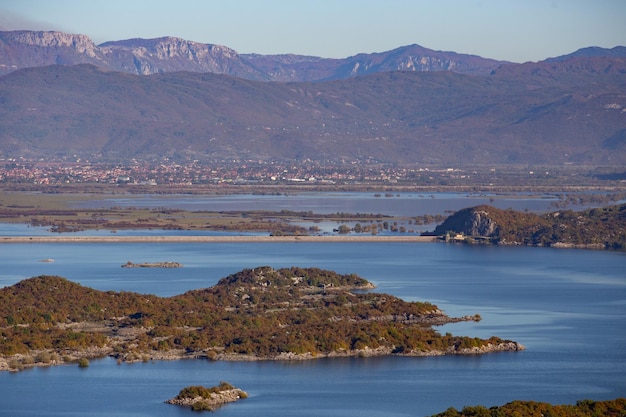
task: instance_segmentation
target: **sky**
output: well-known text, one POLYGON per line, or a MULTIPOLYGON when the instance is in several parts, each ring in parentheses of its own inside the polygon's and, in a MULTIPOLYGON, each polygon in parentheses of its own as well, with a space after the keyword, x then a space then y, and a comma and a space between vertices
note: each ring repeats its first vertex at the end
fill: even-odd
POLYGON ((52 30, 89 36, 96 44, 116 40, 173 36, 197 42, 227 46, 241 53, 278 54, 290 53, 331 58, 343 58, 361 53, 384 52, 406 45, 417 44, 430 49, 455 52, 514 62, 536 61, 567 54, 584 47, 597 46, 608 48, 626 45, 626 0, 0 0, 0 30, 52 30))

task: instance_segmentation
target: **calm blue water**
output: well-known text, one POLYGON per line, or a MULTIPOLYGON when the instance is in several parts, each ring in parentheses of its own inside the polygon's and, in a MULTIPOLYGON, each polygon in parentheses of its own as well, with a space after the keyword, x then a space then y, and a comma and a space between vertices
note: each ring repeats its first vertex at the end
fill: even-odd
POLYGON ((465 193, 393 193, 389 194, 368 192, 316 192, 295 194, 265 195, 242 194, 209 196, 201 195, 173 195, 169 196, 157 195, 148 195, 127 197, 115 196, 102 200, 72 202, 72 206, 84 208, 119 207, 134 207, 151 208, 166 207, 196 211, 202 210, 217 211, 249 211, 258 210, 279 211, 283 210, 311 212, 325 214, 340 212, 382 214, 398 216, 414 216, 428 214, 444 214, 448 211, 455 211, 463 208, 485 204, 504 209, 529 210, 535 212, 551 211, 551 203, 559 201, 554 195, 519 194, 503 195, 469 194, 465 193))
POLYGON ((426 416, 452 407, 480 404, 491 406, 518 399, 568 403, 581 399, 609 399, 626 396, 626 253, 517 247, 485 247, 438 244, 318 243, 107 244, 0 244, 0 286, 7 286, 25 278, 41 274, 55 274, 100 290, 124 290, 168 296, 213 285, 222 277, 245 268, 259 266, 315 266, 363 276, 378 285, 376 290, 408 299, 432 301, 452 316, 481 314, 483 321, 442 326, 439 331, 480 337, 499 336, 516 340, 528 346, 525 352, 495 354, 473 357, 335 359, 306 362, 267 362, 245 363, 186 361, 118 365, 110 359, 93 361, 87 369, 69 366, 30 370, 18 373, 0 373, 0 416, 188 416, 197 414, 162 403, 187 385, 198 384, 211 386, 225 380, 249 392, 250 398, 220 409, 216 414, 229 416, 426 416), (126 262, 175 261, 185 264, 181 269, 132 269, 120 268, 126 262), (56 259, 51 264, 39 261, 48 258, 56 259))

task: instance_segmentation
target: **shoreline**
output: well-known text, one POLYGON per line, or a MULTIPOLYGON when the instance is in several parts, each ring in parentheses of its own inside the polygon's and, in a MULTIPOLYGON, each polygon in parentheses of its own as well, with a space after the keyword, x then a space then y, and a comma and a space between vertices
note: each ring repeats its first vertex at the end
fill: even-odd
POLYGON ((126 363, 130 364, 151 361, 203 360, 232 362, 297 361, 313 361, 323 359, 345 358, 386 357, 395 356, 411 358, 420 358, 446 356, 474 356, 507 352, 511 353, 526 351, 526 346, 518 342, 509 340, 504 340, 496 344, 489 343, 480 347, 474 347, 470 348, 423 351, 416 350, 402 353, 394 353, 392 347, 369 348, 348 350, 338 350, 327 352, 310 352, 299 354, 291 352, 283 352, 277 355, 259 356, 252 354, 222 353, 211 355, 205 350, 189 352, 179 349, 164 352, 156 351, 144 351, 138 352, 129 358, 114 352, 113 348, 104 348, 92 347, 67 353, 63 359, 57 354, 58 358, 45 362, 34 360, 39 353, 51 353, 47 350, 33 350, 27 353, 5 356, 0 354, 0 372, 17 372, 27 369, 77 364, 80 359, 94 360, 107 358, 117 360, 117 364, 126 363), (31 360, 16 367, 11 363, 31 357, 31 360))
POLYGON ((260 243, 283 242, 369 242, 378 243, 405 242, 423 243, 439 241, 437 236, 354 236, 343 235, 325 236, 185 236, 181 236, 0 236, 0 243, 174 243, 178 242, 185 243, 260 243))

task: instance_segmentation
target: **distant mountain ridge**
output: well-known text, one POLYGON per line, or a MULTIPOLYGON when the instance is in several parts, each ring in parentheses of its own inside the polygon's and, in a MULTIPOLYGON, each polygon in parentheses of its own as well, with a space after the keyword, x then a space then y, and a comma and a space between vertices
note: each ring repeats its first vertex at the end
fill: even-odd
POLYGON ((617 46, 613 48, 588 47, 582 48, 572 53, 565 55, 557 57, 549 58, 545 60, 546 62, 563 61, 572 58, 581 58, 604 57, 626 58, 626 46, 617 46))
POLYGON ((63 65, 92 64, 106 69, 142 75, 180 71, 220 73, 247 79, 265 81, 308 81, 331 80, 388 71, 449 71, 471 74, 487 74, 504 62, 475 56, 431 50, 417 45, 409 45, 385 52, 367 54, 363 53, 342 59, 335 59, 288 54, 278 55, 240 54, 228 47, 210 44, 204 44, 173 37, 164 37, 153 39, 133 39, 106 42, 100 45, 95 44, 86 35, 38 31, 0 31, 0 75, 22 68, 59 64, 63 65))
POLYGON ((237 159, 283 160, 320 160, 447 165, 502 164, 577 164, 626 165, 626 48, 585 48, 568 58, 514 65, 468 55, 432 51, 414 44, 383 53, 357 55, 340 60, 296 55, 242 55, 226 47, 196 43, 170 37, 109 42, 96 46, 88 37, 57 32, 0 32, 0 66, 6 74, 0 76, 0 157, 61 157, 70 155, 109 160, 174 158, 208 160, 237 159))
POLYGON ((105 69, 142 75, 184 71, 192 72, 224 74, 251 80, 289 82, 324 81, 342 79, 381 72, 404 71, 418 72, 449 71, 462 74, 489 75, 495 72, 515 68, 560 63, 576 58, 601 58, 626 59, 626 47, 620 46, 610 49, 595 47, 586 47, 567 55, 551 58, 535 63, 514 64, 473 55, 433 50, 415 44, 404 46, 386 52, 362 53, 344 58, 326 58, 293 54, 272 55, 242 54, 225 46, 201 43, 168 36, 150 39, 138 38, 107 42, 97 45, 86 35, 49 31, 24 31, 0 31, 0 76, 22 68, 61 65, 91 64, 105 69))
POLYGON ((0 78, 0 156, 11 157, 22 155, 29 157, 75 155, 90 159, 157 159, 163 157, 206 160, 235 159, 290 160, 330 158, 335 161, 368 161, 389 163, 452 164, 626 164, 626 96, 626 77, 614 74, 595 75, 586 83, 576 76, 567 85, 559 84, 543 87, 503 76, 482 77, 443 72, 389 72, 333 81, 310 83, 272 83, 247 80, 223 75, 182 72, 140 76, 105 70, 89 65, 65 66, 57 65, 16 71, 0 78))

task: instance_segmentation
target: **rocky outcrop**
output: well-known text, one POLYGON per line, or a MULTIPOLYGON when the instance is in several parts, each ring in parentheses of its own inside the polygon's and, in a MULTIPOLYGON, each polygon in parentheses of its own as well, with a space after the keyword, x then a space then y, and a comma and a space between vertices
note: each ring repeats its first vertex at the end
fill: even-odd
POLYGON ((226 404, 234 402, 249 397, 246 392, 227 383, 223 382, 218 387, 206 388, 198 386, 190 387, 183 389, 178 396, 166 401, 166 403, 191 408, 195 411, 212 411, 226 404))
POLYGON ((465 236, 497 238, 499 235, 500 227, 490 214, 491 209, 498 210, 487 206, 477 207, 462 209, 446 219, 441 225, 437 226, 434 232, 437 235, 444 235, 449 232, 455 232, 465 236))
POLYGON ((448 353, 463 355, 480 354, 498 352, 509 352, 522 351, 526 349, 525 346, 517 342, 511 341, 506 341, 499 343, 489 343, 485 345, 478 347, 464 348, 460 348, 448 353))
POLYGON ((14 71, 21 68, 36 67, 58 64, 63 65, 90 64, 107 67, 108 63, 104 61, 103 54, 90 38, 85 35, 46 31, 13 31, 9 32, 0 32, 0 75, 14 71))
POLYGON ((481 236, 494 237, 497 235, 498 227, 492 218, 489 217, 489 212, 485 210, 474 210, 468 218, 465 225, 469 235, 476 236, 481 236))
POLYGON ((194 42, 174 37, 164 37, 155 39, 134 39, 104 43, 99 46, 103 54, 109 58, 112 66, 115 70, 145 75, 167 72, 183 71, 225 74, 247 79, 264 80, 265 76, 242 59, 236 51, 224 46, 194 42))
POLYGON ((326 353, 304 353, 282 352, 276 356, 264 358, 252 355, 238 354, 220 354, 215 356, 212 360, 241 361, 255 361, 264 360, 287 361, 302 361, 326 358, 359 357, 401 356, 414 357, 429 357, 449 355, 478 355, 501 352, 517 352, 527 350, 523 344, 513 341, 507 340, 495 343, 488 343, 481 346, 466 347, 458 346, 452 346, 446 350, 410 350, 397 347, 393 347, 385 346, 374 348, 367 347, 363 349, 342 349, 333 351, 326 353))
POLYGON ((15 31, 13 32, 6 32, 2 38, 4 44, 20 45, 32 48, 46 48, 49 50, 54 50, 60 48, 66 48, 73 51, 78 54, 83 54, 91 58, 97 57, 99 53, 98 48, 88 36, 80 34, 69 34, 61 32, 45 31, 15 31))

